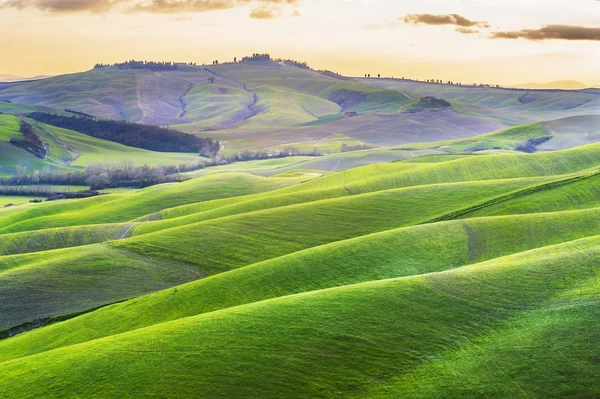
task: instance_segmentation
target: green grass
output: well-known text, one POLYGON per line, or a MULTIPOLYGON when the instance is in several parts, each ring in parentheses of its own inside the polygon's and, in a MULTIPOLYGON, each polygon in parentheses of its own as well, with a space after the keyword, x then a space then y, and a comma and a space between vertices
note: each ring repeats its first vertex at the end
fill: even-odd
POLYGON ((209 274, 222 272, 311 247, 380 231, 424 222, 432 218, 477 202, 532 185, 532 180, 507 181, 503 184, 475 182, 392 190, 294 205, 241 214, 189 224, 178 221, 181 226, 111 243, 111 245, 151 256, 162 257, 195 264, 209 274), (194 246, 197 242, 202 242, 202 246, 194 246))
POLYGON ((134 225, 132 224, 115 224, 111 225, 104 225, 82 226, 43 230, 38 230, 30 232, 7 234, 2 234, 0 245, 0 256, 44 251, 61 248, 76 247, 92 244, 105 242, 111 240, 120 239, 127 236, 134 225))
POLYGON ((563 210, 578 209, 583 209, 600 206, 600 188, 598 184, 600 181, 600 177, 596 175, 589 178, 566 185, 551 188, 519 198, 514 198, 508 201, 495 204, 467 213, 464 217, 492 216, 512 214, 527 214, 545 212, 554 212, 563 210))
POLYGON ((277 297, 362 282, 440 271, 516 253, 598 234, 600 230, 598 226, 599 210, 562 213, 475 219, 405 228, 365 236, 313 248, 236 270, 178 287, 176 291, 171 289, 97 311, 91 314, 20 337, 12 342, 0 342, 1 361, 137 329, 169 321, 277 297), (47 340, 51 336, 61 336, 60 342, 47 340), (143 309, 154 309, 150 313, 143 309))
MULTIPOLYGON (((436 143, 434 144, 421 144, 413 147, 418 148, 434 148, 452 152, 475 152, 487 150, 515 150, 518 146, 527 144, 528 140, 533 139, 537 139, 551 136, 550 132, 544 128, 543 123, 537 123, 533 124, 523 125, 508 128, 495 132, 470 138, 436 143)), ((566 146, 564 149, 571 148, 566 146)))
MULTIPOLYGON (((0 296, 2 300, 0 306, 0 329, 16 326, 23 323, 59 315, 80 312, 102 305, 112 303, 198 279, 203 277, 203 273, 195 267, 179 263, 147 258, 139 255, 99 245, 21 255, 0 257, 0 296)), ((54 236, 46 239, 58 239, 54 236)))
MULTIPOLYGON (((193 174, 203 176, 181 183, 81 200, 25 205, 0 211, 0 330, 23 324, 52 324, 0 341, 0 397, 95 398, 147 397, 184 398, 202 397, 271 398, 532 398, 595 397, 600 395, 598 351, 600 304, 597 277, 600 270, 600 210, 598 144, 550 153, 524 154, 444 154, 433 151, 421 158, 412 157, 416 149, 382 149, 314 158, 276 159, 211 168, 193 174), (325 173, 347 162, 356 164, 395 155, 399 161, 325 173), (315 167, 329 161, 334 167, 315 167)), ((538 124, 504 130, 491 135, 499 142, 514 143, 540 133, 538 124)), ((250 90, 266 83, 254 73, 247 76, 233 66, 223 66, 221 72, 246 81, 250 90)), ((284 90, 295 91, 296 79, 283 80, 284 90)), ((312 96, 330 86, 309 86, 312 96)))
MULTIPOLYGON (((305 397, 364 396, 368 391, 384 388, 449 352, 468 346, 471 340, 507 327, 513 321, 545 308, 562 292, 577 289, 585 291, 590 285, 590 271, 598 272, 598 238, 592 238, 440 273, 366 283, 286 297, 179 320, 0 364, 2 383, 0 390, 5 396, 19 395, 54 397, 113 397, 133 395, 159 394, 164 397, 188 397, 202 390, 204 397, 305 397), (166 374, 171 378, 156 378, 166 374), (23 373, 24 367, 33 372, 23 373)), ((584 365, 561 377, 557 367, 551 369, 568 386, 581 387, 576 392, 598 393, 593 377, 599 368, 583 351, 573 351, 563 356, 584 365)), ((562 397, 568 388, 563 384, 556 385, 553 378, 536 379, 534 370, 521 377, 524 388, 545 392, 547 397, 562 397)), ((571 341, 597 350, 592 329, 580 327, 571 341)), ((504 397, 493 384, 486 384, 474 392, 465 392, 469 397, 504 397)), ((594 319, 581 306, 568 323, 561 324, 563 329, 594 319)), ((523 367, 529 363, 528 353, 520 353, 512 359, 513 364, 523 367)), ((597 305, 592 289, 577 297, 590 300, 587 310, 597 305)), ((517 342, 525 345, 528 340, 518 337, 517 342)), ((429 381, 416 379, 412 386, 429 381)))
POLYGON ((162 153, 129 147, 116 143, 91 137, 80 133, 43 124, 30 120, 40 137, 48 144, 49 154, 45 159, 41 159, 10 144, 10 138, 22 136, 19 130, 19 118, 11 115, 0 115, 0 163, 1 169, 0 174, 12 174, 16 169, 17 165, 25 165, 29 172, 46 168, 56 169, 68 171, 81 170, 86 166, 92 164, 119 164, 125 162, 129 162, 137 166, 148 165, 152 166, 189 164, 194 165, 204 159, 195 154, 183 153, 162 153))
POLYGON ((0 195, 0 207, 4 207, 11 204, 14 205, 18 205, 25 204, 32 200, 33 199, 43 199, 42 197, 20 196, 10 196, 0 195))
POLYGON ((198 202, 262 192, 294 184, 294 179, 279 178, 265 178, 256 176, 231 173, 227 174, 217 174, 180 183, 174 183, 155 186, 133 192, 101 196, 81 200, 36 204, 18 209, 0 210, 1 229, 0 234, 81 225, 98 224, 129 221, 171 207, 198 202))
POLYGON ((59 109, 37 105, 30 105, 10 103, 4 101, 0 101, 0 113, 18 115, 25 115, 29 113, 36 112, 44 112, 51 113, 68 116, 73 116, 73 114, 64 111, 59 109))

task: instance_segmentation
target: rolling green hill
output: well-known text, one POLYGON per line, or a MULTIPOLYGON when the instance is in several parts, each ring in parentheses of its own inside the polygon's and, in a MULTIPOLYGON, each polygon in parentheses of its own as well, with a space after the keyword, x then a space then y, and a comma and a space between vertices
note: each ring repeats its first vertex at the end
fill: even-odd
MULTIPOLYGON (((600 305, 598 293, 600 214, 598 195, 598 144, 560 151, 529 154, 434 155, 328 173, 299 167, 312 159, 274 160, 227 166, 186 182, 94 198, 0 209, 0 337, 0 397, 55 398, 187 397, 290 398, 298 397, 525 398, 596 397, 600 392, 597 336, 600 305)), ((516 143, 547 131, 543 124, 500 131, 491 136, 497 142, 516 143)))
POLYGON ((48 146, 49 153, 44 160, 9 143, 10 139, 14 137, 22 137, 19 128, 19 117, 11 115, 0 115, 0 156, 1 174, 12 174, 18 165, 23 165, 30 171, 36 170, 40 171, 45 168, 50 168, 66 170, 76 170, 91 164, 118 164, 122 162, 130 162, 135 165, 149 165, 153 166, 162 165, 196 164, 202 158, 193 154, 171 153, 162 153, 129 147, 109 141, 95 138, 73 131, 59 128, 29 120, 38 135, 48 146))

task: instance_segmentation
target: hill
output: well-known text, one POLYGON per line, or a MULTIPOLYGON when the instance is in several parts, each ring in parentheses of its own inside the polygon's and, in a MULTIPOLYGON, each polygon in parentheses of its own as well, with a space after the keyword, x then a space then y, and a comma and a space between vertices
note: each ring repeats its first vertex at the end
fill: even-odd
POLYGON ((0 82, 9 82, 26 81, 37 80, 51 77, 51 75, 42 75, 30 77, 16 76, 18 75, 8 74, 0 74, 0 82))
POLYGON ((525 89, 550 89, 573 90, 577 90, 589 88, 590 86, 578 81, 570 80, 565 80, 563 81, 555 81, 547 83, 531 83, 523 84, 512 86, 512 88, 525 89))
POLYGON ((430 96, 463 102, 472 105, 481 106, 510 114, 533 118, 537 121, 557 119, 574 116, 595 115, 600 114, 600 96, 589 90, 533 90, 496 88, 485 86, 463 86, 420 82, 396 79, 358 79, 360 82, 392 90, 398 90, 410 92, 423 96, 430 96))
POLYGON ((94 138, 71 130, 63 129, 29 120, 29 123, 44 142, 48 148, 48 153, 41 158, 10 143, 11 138, 21 138, 20 123, 19 117, 8 115, 0 115, 0 163, 2 167, 0 174, 9 175, 15 173, 17 166, 21 165, 31 172, 35 170, 41 171, 45 168, 67 171, 81 169, 87 165, 100 163, 113 164, 129 161, 135 165, 178 165, 182 163, 196 164, 201 158, 194 154, 161 153, 129 147, 110 141, 94 138))
MULTIPOLYGON (((359 81, 290 64, 275 62, 260 63, 244 62, 222 65, 173 67, 166 70, 128 69, 116 67, 104 67, 81 73, 54 77, 40 81, 0 85, 0 98, 25 107, 67 109, 85 113, 96 117, 172 127, 191 134, 209 131, 210 136, 223 142, 226 153, 248 149, 281 150, 287 146, 313 149, 315 143, 332 140, 333 135, 340 135, 352 145, 395 145, 467 137, 491 132, 505 127, 538 121, 534 117, 461 103, 439 95, 441 101, 450 101, 450 107, 420 107, 421 93, 376 86, 370 81, 359 81)), ((339 152, 340 145, 328 147, 327 152, 339 152)))
MULTIPOLYGON (((209 397, 271 398, 338 397, 492 397, 594 397, 599 394, 596 334, 600 307, 597 280, 599 259, 598 143, 567 150, 531 154, 435 155, 323 174, 304 169, 288 170, 270 178, 248 174, 282 166, 294 168, 288 159, 245 163, 246 173, 217 171, 185 182, 88 199, 36 204, 0 210, 0 336, 0 397, 103 398, 159 396, 176 398, 209 397)), ((539 133, 532 124, 529 130, 497 132, 494 140, 507 142, 539 133)))

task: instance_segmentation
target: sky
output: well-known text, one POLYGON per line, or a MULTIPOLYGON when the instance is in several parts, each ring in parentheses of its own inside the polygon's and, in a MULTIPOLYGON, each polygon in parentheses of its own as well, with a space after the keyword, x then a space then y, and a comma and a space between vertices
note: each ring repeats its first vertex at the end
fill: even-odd
POLYGON ((275 57, 305 61, 314 68, 331 70, 350 76, 373 75, 459 81, 465 83, 514 84, 574 79, 592 85, 600 85, 600 0, 166 0, 0 0, 0 73, 27 76, 70 73, 91 69, 95 63, 113 63, 131 59, 207 63, 217 60, 223 62, 254 53, 268 53, 275 57))

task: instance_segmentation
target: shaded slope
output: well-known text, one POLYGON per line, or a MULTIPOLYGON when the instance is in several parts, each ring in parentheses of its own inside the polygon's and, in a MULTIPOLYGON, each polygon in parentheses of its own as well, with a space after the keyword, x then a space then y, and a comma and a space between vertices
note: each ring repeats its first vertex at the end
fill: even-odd
POLYGON ((100 245, 95 245, 33 254, 0 257, 0 329, 11 327, 27 322, 54 316, 79 312, 103 305, 127 299, 201 278, 205 275, 201 270, 184 264, 153 259, 100 245))

